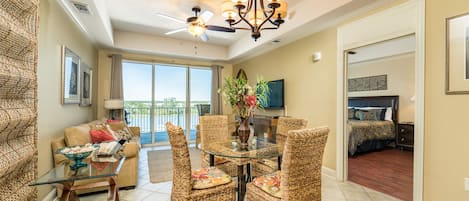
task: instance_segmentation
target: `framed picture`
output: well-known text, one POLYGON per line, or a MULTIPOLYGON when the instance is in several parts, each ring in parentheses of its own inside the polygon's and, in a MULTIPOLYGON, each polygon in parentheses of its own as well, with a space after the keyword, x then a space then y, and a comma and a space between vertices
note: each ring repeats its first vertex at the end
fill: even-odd
POLYGON ((62 48, 62 104, 79 104, 80 102, 80 57, 68 48, 64 46, 62 48))
POLYGON ((92 86, 92 69, 85 63, 81 62, 80 65, 80 79, 81 91, 80 106, 86 107, 91 106, 92 86))
POLYGON ((446 19, 446 83, 445 92, 450 95, 455 94, 469 94, 469 13, 464 14, 456 16, 446 19))

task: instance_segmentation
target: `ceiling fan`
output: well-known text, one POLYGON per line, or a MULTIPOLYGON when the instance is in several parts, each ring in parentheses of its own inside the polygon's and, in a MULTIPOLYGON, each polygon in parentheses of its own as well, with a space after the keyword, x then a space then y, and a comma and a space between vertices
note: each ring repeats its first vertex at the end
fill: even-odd
POLYGON ((208 36, 205 32, 206 30, 226 32, 235 32, 234 28, 221 27, 221 26, 208 25, 206 24, 210 19, 213 15, 213 13, 209 11, 205 11, 199 15, 201 8, 196 6, 191 9, 194 13, 194 16, 188 17, 185 21, 180 19, 163 14, 159 13, 157 15, 164 18, 183 24, 187 24, 187 27, 174 30, 164 33, 167 35, 171 35, 180 32, 187 31, 194 36, 199 38, 205 42, 209 40, 208 36))

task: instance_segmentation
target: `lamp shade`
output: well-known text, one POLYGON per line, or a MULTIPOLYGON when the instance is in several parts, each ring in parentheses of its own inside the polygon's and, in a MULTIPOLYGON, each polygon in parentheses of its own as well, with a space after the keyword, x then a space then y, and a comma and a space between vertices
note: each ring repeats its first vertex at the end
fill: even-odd
POLYGON ((122 109, 123 107, 123 100, 119 99, 108 99, 104 101, 104 108, 107 109, 122 109))
POLYGON ((233 19, 237 15, 234 9, 234 7, 235 3, 230 0, 225 0, 222 5, 222 16, 227 19, 233 19))

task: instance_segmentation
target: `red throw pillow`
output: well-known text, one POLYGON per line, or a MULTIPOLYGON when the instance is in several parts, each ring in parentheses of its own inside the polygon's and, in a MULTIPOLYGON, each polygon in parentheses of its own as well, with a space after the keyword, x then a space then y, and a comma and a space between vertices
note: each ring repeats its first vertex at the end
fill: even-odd
POLYGON ((92 142, 95 143, 99 143, 105 141, 111 141, 116 140, 111 134, 104 130, 90 130, 90 134, 92 142))
POLYGON ((107 119, 107 123, 119 123, 122 121, 119 120, 107 119))

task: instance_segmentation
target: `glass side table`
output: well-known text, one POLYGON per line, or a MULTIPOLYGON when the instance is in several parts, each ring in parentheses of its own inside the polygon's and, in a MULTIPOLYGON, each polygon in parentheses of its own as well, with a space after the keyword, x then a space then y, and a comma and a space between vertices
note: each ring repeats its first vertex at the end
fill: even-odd
POLYGON ((80 168, 76 171, 71 170, 69 161, 55 167, 45 174, 39 177, 37 180, 29 185, 33 186, 51 184, 63 189, 62 195, 59 201, 70 201, 79 200, 75 190, 89 189, 99 187, 109 187, 108 200, 119 200, 119 197, 117 181, 117 177, 126 157, 120 157, 110 162, 95 162, 88 159, 84 161, 88 166, 80 168), (96 182, 78 182, 83 184, 75 184, 76 181, 85 180, 99 179, 103 179, 96 182))

